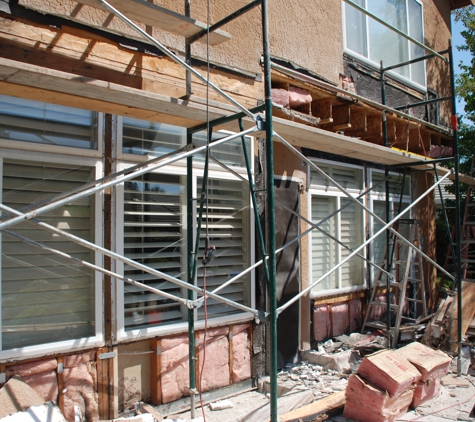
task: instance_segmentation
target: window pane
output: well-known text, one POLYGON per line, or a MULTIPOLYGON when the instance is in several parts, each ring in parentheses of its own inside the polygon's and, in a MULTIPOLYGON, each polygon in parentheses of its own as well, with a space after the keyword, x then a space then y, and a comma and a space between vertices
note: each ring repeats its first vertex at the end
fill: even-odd
MULTIPOLYGON (((228 166, 246 167, 241 138, 240 137, 210 148, 210 155, 218 160, 222 163, 228 166)), ((206 145, 207 139, 205 131, 194 135, 193 137, 193 141, 197 147, 206 145)), ((212 140, 219 140, 230 135, 217 132, 212 135, 212 140)), ((248 154, 250 154, 250 138, 246 136, 246 139, 248 154)), ((202 154, 195 155, 197 161, 204 161, 204 155, 202 154)))
MULTIPOLYGON (((410 176, 403 177, 403 175, 389 175, 389 191, 392 196, 410 195, 410 176), (402 185, 404 179, 404 187, 402 185)), ((385 197, 385 190, 384 173, 372 172, 372 186, 373 184, 372 194, 380 193, 379 197, 385 197)))
POLYGON ((90 149, 97 149, 96 129, 97 119, 96 113, 90 111, 34 101, 0 95, 0 139, 30 142, 48 145, 90 149))
MULTIPOLYGON (((370 59, 378 64, 382 60, 384 66, 394 65, 409 60, 408 41, 404 38, 383 25, 370 18, 369 21, 369 31, 370 59)), ((405 0, 368 0, 368 10, 391 25, 408 34, 407 23, 407 17, 405 0)), ((409 77, 409 70, 407 66, 396 70, 396 71, 406 77, 409 77)))
MULTIPOLYGON (((341 198, 341 207, 348 206, 341 211, 340 221, 341 229, 340 239, 342 243, 354 250, 363 243, 362 208, 351 200, 341 198)), ((347 287, 361 285, 363 282, 363 260, 358 256, 354 256, 346 263, 341 268, 341 287, 347 287)), ((341 246, 341 259, 343 260, 353 252, 341 246)), ((364 250, 361 250, 359 254, 364 255, 364 250)))
MULTIPOLYGON (((208 184, 208 195, 207 212, 204 208, 200 238, 200 251, 204 251, 207 231, 209 236, 209 244, 216 246, 216 256, 206 268, 206 282, 207 290, 213 290, 241 272, 250 265, 249 258, 249 194, 247 184, 236 181, 209 179, 208 184)), ((219 292, 220 295, 239 303, 250 305, 249 275, 246 275, 219 292)), ((207 314, 215 316, 239 312, 240 310, 212 299, 207 299, 207 314)), ((204 274, 200 259, 198 265, 198 285, 203 288, 204 274)), ((202 179, 198 178, 198 197, 201 196, 202 179)), ((203 317, 204 310, 202 306, 198 311, 199 319, 203 317)), ((199 213, 199 200, 197 205, 199 213)))
MULTIPOLYGON (((368 56, 366 35, 367 31, 365 14, 359 11, 349 4, 345 3, 345 14, 346 36, 346 47, 351 50, 366 57, 368 56)), ((355 3, 363 7, 364 7, 364 0, 356 0, 355 3)))
MULTIPOLYGON (((334 267, 337 259, 337 248, 336 243, 323 233, 317 230, 312 230, 312 267, 311 282, 314 282, 329 270, 334 267)), ((312 222, 316 224, 323 220, 336 210, 336 198, 332 198, 319 196, 312 196, 312 222)), ((313 288, 313 292, 321 292, 327 290, 338 288, 336 272, 335 272, 323 280, 313 288)), ((337 226, 336 215, 319 226, 321 229, 337 238, 337 226)))
MULTIPOLYGON (((2 237, 2 270, 1 277, 2 299, 2 341, 4 350, 8 349, 58 341, 88 337, 95 334, 94 323, 94 275, 92 271, 72 261, 23 242, 17 238, 4 233, 2 237)), ((65 166, 36 163, 5 161, 3 168, 3 203, 11 208, 22 209, 37 201, 43 201, 59 193, 69 191, 93 179, 93 169, 81 166, 74 168, 65 166)), ((94 199, 92 195, 68 204, 39 216, 40 220, 92 242, 94 235, 92 214, 94 199)), ((20 235, 89 262, 93 262, 93 253, 85 248, 31 224, 20 223, 8 230, 20 235)))
MULTIPOLYGON (((124 184, 124 253, 126 257, 180 279, 186 280, 186 254, 184 224, 185 220, 182 208, 185 190, 180 176, 147 173, 124 184)), ((179 303, 131 285, 125 284, 124 308, 126 329, 135 329, 163 323, 168 324, 185 320, 185 311, 179 303)), ((125 265, 124 275, 129 278, 141 282, 179 297, 183 297, 182 289, 175 284, 130 266, 125 265)))
POLYGON ((182 147, 186 144, 186 129, 170 125, 123 117, 123 153, 141 155, 145 155, 160 156, 174 151, 182 147))
MULTIPOLYGON (((321 164, 317 163, 317 166, 345 189, 354 189, 359 190, 362 188, 363 174, 362 170, 356 168, 333 165, 321 164)), ((317 187, 332 188, 337 189, 329 180, 318 172, 313 169, 311 171, 311 187, 317 187)))
MULTIPOLYGON (((424 42, 422 22, 422 6, 414 0, 408 0, 409 10, 409 35, 413 38, 422 43, 424 42)), ((425 85, 425 65, 423 61, 411 65, 411 79, 416 82, 422 85, 425 85)), ((411 42, 410 47, 411 59, 425 56, 422 48, 411 42)))

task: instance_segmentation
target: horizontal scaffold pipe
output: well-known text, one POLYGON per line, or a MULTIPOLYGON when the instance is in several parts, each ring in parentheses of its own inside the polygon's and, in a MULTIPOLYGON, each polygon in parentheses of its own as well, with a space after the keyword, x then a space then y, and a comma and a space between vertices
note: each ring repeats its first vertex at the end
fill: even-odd
POLYGON ((334 267, 295 296, 286 303, 277 309, 279 314, 290 306, 306 294, 318 284, 342 266, 360 251, 373 241, 377 237, 387 230, 408 211, 411 209, 440 184, 444 180, 450 175, 448 173, 426 191, 399 214, 386 224, 375 234, 367 240, 334 267))
POLYGON ((15 233, 8 230, 3 230, 3 232, 24 242, 41 249, 73 261, 83 266, 110 276, 114 278, 122 280, 127 283, 169 299, 181 303, 186 306, 190 306, 190 302, 186 299, 181 298, 139 282, 88 262, 75 257, 71 255, 49 247, 43 244, 15 233))
POLYGON ((247 115, 255 121, 255 116, 245 107, 214 84, 194 69, 184 61, 175 55, 162 44, 155 39, 132 21, 111 5, 106 0, 98 0, 112 13, 114 14, 130 26, 160 49, 165 54, 171 59, 185 68, 195 76, 205 83, 212 87, 218 94, 225 98, 240 109, 247 115))
MULTIPOLYGON (((96 251, 138 269, 160 278, 167 280, 183 288, 188 289, 207 296, 220 302, 252 314, 257 315, 258 311, 241 304, 204 290, 198 287, 165 273, 159 271, 135 261, 117 253, 111 251, 74 235, 63 230, 54 227, 46 223, 31 219, 27 219, 29 223, 37 225, 52 233, 57 234, 76 243, 94 251, 96 251)), ((3 204, 0 204, 0 209, 11 214, 20 215, 20 212, 3 204)))
MULTIPOLYGON (((332 240, 337 243, 350 252, 354 252, 354 249, 345 244, 335 237, 321 228, 320 225, 322 224, 323 220, 318 223, 314 223, 309 220, 294 210, 290 207, 284 204, 283 202, 277 200, 275 201, 285 209, 296 216, 301 219, 313 228, 317 230, 332 240)), ((380 271, 391 277, 393 275, 387 271, 364 256, 358 253, 356 255, 363 260, 380 271)))
MULTIPOLYGON (((21 222, 28 219, 35 218, 39 215, 81 198, 132 179, 136 177, 149 172, 196 154, 208 148, 207 144, 189 151, 182 152, 154 163, 146 168, 141 168, 131 173, 123 175, 117 178, 98 185, 84 191, 66 197, 60 200, 38 208, 8 220, 0 223, 0 230, 21 222)), ((240 133, 234 134, 215 141, 209 145, 210 149, 221 144, 258 130, 257 125, 240 133)))
POLYGON ((399 29, 391 25, 382 19, 350 0, 343 0, 348 4, 352 6, 361 12, 367 15, 381 24, 385 26, 418 46, 437 57, 440 58, 446 62, 448 62, 448 59, 441 55, 424 44, 405 33, 399 29))
MULTIPOLYGON (((311 167, 324 177, 352 201, 363 209, 370 215, 382 224, 387 224, 384 220, 359 201, 358 198, 353 196, 337 182, 299 151, 295 148, 282 137, 274 132, 274 136, 280 140, 285 145, 311 167)), ((436 262, 411 242, 409 241, 402 235, 391 227, 388 229, 397 236, 404 243, 413 249, 433 265, 453 280, 455 278, 436 262)), ((443 176, 444 179, 450 175, 450 171, 447 174, 443 176)), ((432 190, 438 184, 436 184, 430 189, 432 190)), ((406 208, 407 211, 410 208, 406 208)))

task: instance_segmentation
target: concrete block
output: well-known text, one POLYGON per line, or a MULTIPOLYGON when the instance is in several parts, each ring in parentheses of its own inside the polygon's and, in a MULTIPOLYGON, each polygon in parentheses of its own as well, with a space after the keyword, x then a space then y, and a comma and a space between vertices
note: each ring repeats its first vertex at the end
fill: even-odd
POLYGON ((49 372, 57 368, 57 363, 56 359, 52 358, 52 359, 37 360, 31 362, 21 363, 9 366, 6 368, 6 372, 7 378, 17 375, 22 377, 37 374, 44 372, 49 372))
POLYGON ((348 303, 338 303, 330 305, 331 310, 332 330, 332 336, 334 337, 343 334, 347 332, 349 327, 349 311, 348 313, 349 308, 348 303))
POLYGON ((206 335, 206 352, 204 349, 204 332, 200 332, 199 339, 199 369, 201 374, 201 391, 208 391, 230 385, 229 354, 229 344, 228 335, 229 331, 227 327, 223 327, 212 330, 209 330, 206 335))
POLYGON ((420 381, 424 382, 430 379, 440 378, 446 375, 450 367, 452 360, 449 356, 440 350, 436 350, 417 342, 413 342, 397 350, 396 352, 405 358, 417 368, 422 375, 420 381))
POLYGON ((312 98, 308 90, 305 89, 292 86, 289 86, 289 104, 291 108, 297 107, 301 106, 305 104, 309 104, 312 102, 312 98))
POLYGON ((233 362, 232 367, 232 380, 234 384, 250 378, 251 376, 251 362, 250 341, 248 331, 248 325, 233 326, 232 349, 233 362))
POLYGON ((289 91, 285 89, 277 88, 272 88, 271 93, 273 103, 286 107, 289 105, 289 91))
POLYGON ((387 392, 372 385, 359 376, 354 374, 349 377, 348 384, 345 394, 346 400, 344 416, 355 421, 374 422, 395 420, 400 415, 406 413, 409 406, 413 398, 413 389, 411 388, 405 391, 400 395, 392 398, 387 392))
POLYGON ((22 377, 23 381, 36 391, 44 400, 44 402, 53 401, 58 401, 58 388, 57 375, 55 370, 50 371, 22 377))
POLYGON ((95 373, 95 368, 89 363, 86 365, 82 364, 72 368, 66 368, 63 373, 65 394, 64 395, 64 412, 65 416, 69 421, 74 420, 74 406, 78 406, 84 416, 85 415, 88 421, 97 421, 99 417, 98 397, 95 391, 95 379, 97 376, 95 373))
POLYGON ((351 333, 360 331, 362 324, 362 304, 361 299, 356 299, 349 301, 349 330, 351 333))
POLYGON ((320 305, 315 305, 313 312, 313 329, 314 339, 318 342, 322 342, 330 337, 330 309, 328 305, 324 304, 320 305))
POLYGON ((370 382, 372 385, 388 392, 391 397, 399 396, 403 392, 409 389, 420 380, 421 376, 420 372, 409 361, 399 354, 391 350, 382 350, 367 356, 363 360, 356 373, 370 382))
POLYGON ((162 399, 163 403, 169 403, 189 394, 189 367, 188 358, 189 352, 188 347, 188 335, 183 335, 167 339, 162 339, 161 343, 162 345, 161 364, 162 372, 161 377, 162 399))
POLYGON ((413 399, 410 406, 411 408, 415 408, 427 401, 439 395, 440 391, 441 382, 439 378, 434 379, 430 379, 424 382, 419 381, 416 386, 414 393, 413 399))
POLYGON ((329 370, 327 369, 335 370, 340 372, 351 369, 351 363, 355 363, 358 361, 359 353, 356 351, 349 350, 347 351, 329 354, 322 353, 311 350, 301 354, 303 360, 305 360, 312 364, 322 366, 324 370, 329 370))

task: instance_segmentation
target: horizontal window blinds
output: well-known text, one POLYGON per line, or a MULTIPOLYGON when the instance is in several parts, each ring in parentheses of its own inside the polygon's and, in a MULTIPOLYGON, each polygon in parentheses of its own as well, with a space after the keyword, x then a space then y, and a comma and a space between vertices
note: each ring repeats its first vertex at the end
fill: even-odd
MULTIPOLYGON (((206 209, 203 215, 202 227, 200 239, 200 251, 204 251, 207 225, 210 244, 216 247, 216 258, 207 266, 206 275, 206 282, 207 290, 211 291, 250 266, 249 259, 249 191, 244 183, 236 181, 208 179, 208 219, 206 219, 206 209)), ((237 302, 249 305, 249 275, 246 275, 219 292, 220 295, 237 302)), ((209 298, 207 302, 209 315, 215 316, 239 312, 239 310, 209 298)), ((202 288, 204 271, 201 265, 201 255, 199 260, 198 279, 198 285, 202 288)), ((202 181, 199 177, 198 182, 199 189, 198 198, 201 194, 202 181)), ((203 317, 204 308, 198 309, 199 317, 203 317)))
MULTIPOLYGON (((186 281, 186 247, 185 242, 186 234, 184 228, 186 217, 182 212, 185 199, 183 182, 180 176, 149 173, 125 183, 124 190, 124 252, 125 256, 150 267, 186 281)), ((184 320, 186 316, 185 309, 177 302, 125 283, 124 309, 126 329, 134 329, 161 323, 170 323, 184 320)), ((185 293, 175 284, 127 265, 123 268, 125 276, 181 298, 185 293)))
MULTIPOLYGON (((94 336, 94 280, 92 271, 67 259, 30 245, 4 233, 2 237, 2 270, 1 274, 2 308, 2 349, 7 349, 57 341, 94 336)), ((3 188, 2 195, 4 204, 12 208, 21 209, 35 202, 43 201, 59 193, 69 191, 93 179, 93 169, 88 167, 72 167, 53 164, 30 163, 5 161, 2 174, 3 188)), ((41 215, 38 219, 89 241, 93 241, 93 197, 89 196, 41 215)), ((93 262, 93 253, 89 250, 29 223, 22 223, 12 226, 11 231, 55 249, 65 252, 85 261, 93 262)))

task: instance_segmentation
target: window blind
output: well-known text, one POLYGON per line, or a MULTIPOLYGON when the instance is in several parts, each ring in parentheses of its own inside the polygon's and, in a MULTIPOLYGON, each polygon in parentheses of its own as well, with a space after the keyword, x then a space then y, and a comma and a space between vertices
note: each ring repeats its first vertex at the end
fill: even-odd
MULTIPOLYGON (((81 338, 94 335, 94 275, 90 270, 69 260, 27 244, 7 234, 2 234, 2 269, 1 273, 2 303, 2 350, 50 342, 81 338)), ((85 166, 72 167, 57 164, 33 163, 5 160, 2 169, 3 190, 2 191, 3 203, 11 208, 20 209, 35 202, 49 198, 61 192, 67 192, 93 179, 93 169, 85 166)), ((94 229, 93 210, 94 198, 90 196, 70 203, 41 215, 39 219, 49 224, 90 241, 93 240, 94 229)), ((22 223, 11 227, 11 231, 86 261, 92 262, 93 254, 90 250, 28 223, 22 223)))
MULTIPOLYGON (((206 235, 206 225, 208 230, 210 245, 214 245, 217 251, 215 259, 206 267, 206 282, 207 290, 212 291, 234 276, 241 272, 250 265, 249 258, 249 194, 247 186, 243 182, 215 179, 208 179, 208 216, 206 220, 206 211, 203 215, 202 228, 200 238, 200 251, 204 252, 206 235)), ((246 275, 219 292, 220 295, 237 302, 248 305, 250 304, 249 275, 246 275)), ((212 299, 207 299, 208 314, 214 316, 226 315, 240 311, 235 308, 212 299)), ((198 285, 203 288, 203 277, 204 273, 201 263, 202 253, 199 257, 198 285)), ((202 179, 198 178, 199 189, 198 198, 201 194, 202 179)), ((198 311, 199 318, 203 317, 204 310, 202 306, 198 311)))
MULTIPOLYGON (((184 187, 181 176, 149 173, 125 183, 124 190, 124 255, 129 258, 155 269, 186 281, 186 254, 183 206, 184 202, 184 187)), ((164 323, 170 323, 184 320, 186 316, 185 309, 177 302, 125 283, 124 297, 125 329, 134 329, 164 323)), ((182 289, 175 284, 127 265, 123 268, 125 276, 182 298, 182 289)))

